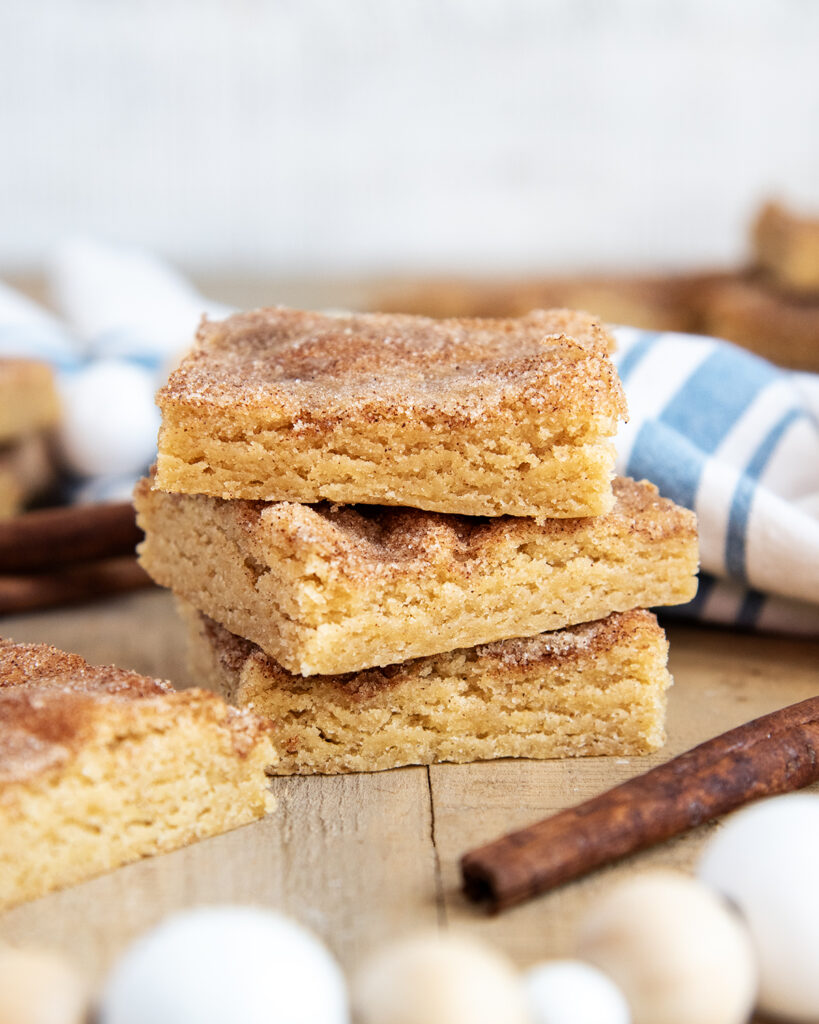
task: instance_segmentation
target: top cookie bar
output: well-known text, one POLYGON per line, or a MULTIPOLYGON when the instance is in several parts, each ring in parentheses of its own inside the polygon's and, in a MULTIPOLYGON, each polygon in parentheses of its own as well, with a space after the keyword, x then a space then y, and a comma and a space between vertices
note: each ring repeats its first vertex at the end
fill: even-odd
POLYGON ((609 334, 588 315, 561 310, 537 311, 517 320, 442 320, 387 314, 329 315, 273 307, 201 325, 196 344, 157 396, 162 414, 156 484, 162 490, 249 499, 400 505, 442 512, 495 516, 576 517, 602 514, 612 508, 613 435, 626 407, 621 385, 608 355, 614 344, 609 334))

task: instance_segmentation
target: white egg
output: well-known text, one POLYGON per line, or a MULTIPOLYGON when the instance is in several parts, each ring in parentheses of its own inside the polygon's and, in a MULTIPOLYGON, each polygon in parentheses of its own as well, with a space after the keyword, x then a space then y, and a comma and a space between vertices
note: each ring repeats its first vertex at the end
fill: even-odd
POLYGON ((765 1012, 793 1022, 819 1022, 819 795, 794 794, 763 801, 733 815, 707 844, 697 871, 702 880, 721 892, 736 905, 748 924, 757 956, 760 975, 760 1006, 765 1012))
POLYGON ((588 911, 580 930, 578 953, 610 976, 626 997, 635 1024, 743 1024, 750 1015, 756 992, 756 972, 751 941, 742 920, 713 892, 695 879, 673 871, 655 870, 635 875, 606 892, 588 911))
POLYGON ((626 999, 611 979, 598 969, 590 964, 575 960, 557 960, 538 964, 524 974, 524 985, 528 998, 533 1024, 629 1024, 631 1017, 626 999))
POLYGON ((16 949, 0 946, 0 1024, 81 1024, 86 1018, 89 1001, 89 992, 86 984, 73 967, 56 954, 34 949, 16 949))
POLYGON ((104 986, 99 1015, 100 1024, 276 1024, 347 1024, 349 1017, 345 984, 339 965, 316 937, 284 915, 253 908, 225 906, 200 908, 175 915, 135 942, 118 962, 104 986))
POLYGON ((477 941, 460 935, 430 933, 414 936, 392 944, 375 954, 366 962, 352 983, 352 1003, 357 1024, 531 1024, 522 985, 515 969, 501 954, 477 941))
POLYGON ((59 432, 59 444, 62 457, 69 469, 82 476, 118 475, 137 474, 154 459, 160 416, 154 402, 155 384, 154 375, 146 369, 126 361, 107 359, 94 362, 72 374, 64 375, 60 383, 62 414, 59 432))

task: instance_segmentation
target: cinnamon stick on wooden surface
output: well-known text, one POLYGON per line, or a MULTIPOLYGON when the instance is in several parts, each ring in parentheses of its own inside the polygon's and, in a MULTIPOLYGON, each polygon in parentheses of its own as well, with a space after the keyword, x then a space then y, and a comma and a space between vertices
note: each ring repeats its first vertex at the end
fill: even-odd
POLYGON ((129 502, 64 507, 34 511, 0 522, 0 573, 26 573, 71 564, 133 553, 136 545, 144 536, 136 524, 134 508, 129 502))
POLYGON ((132 555, 61 567, 53 572, 18 575, 0 575, 0 616, 74 604, 150 586, 154 583, 132 555))
POLYGON ((664 840, 755 799, 799 789, 819 779, 819 696, 757 719, 710 740, 660 766, 582 804, 463 855, 461 864, 464 892, 473 901, 486 901, 492 910, 501 910, 580 876, 600 866, 664 840))

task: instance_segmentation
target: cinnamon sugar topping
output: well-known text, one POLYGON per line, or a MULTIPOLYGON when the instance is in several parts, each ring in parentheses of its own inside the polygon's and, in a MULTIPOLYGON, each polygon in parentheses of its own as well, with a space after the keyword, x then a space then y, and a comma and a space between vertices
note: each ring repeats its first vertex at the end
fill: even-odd
MULTIPOLYGON (((660 636, 661 631, 654 616, 646 610, 636 609, 622 613, 614 613, 606 618, 528 637, 505 640, 357 672, 307 677, 308 684, 332 684, 364 698, 387 686, 404 682, 407 677, 420 678, 462 658, 475 662, 498 663, 510 674, 537 664, 565 664, 606 651, 639 635, 660 636)), ((239 677, 245 664, 257 661, 271 678, 289 682, 299 679, 249 641, 235 635, 200 612, 198 616, 199 626, 229 676, 239 677)))
POLYGON ((0 783, 25 779, 67 760, 85 741, 100 710, 111 705, 123 706, 157 698, 172 698, 180 702, 202 700, 213 707, 210 711, 230 729, 237 754, 244 756, 268 725, 248 714, 226 706, 213 695, 195 689, 179 693, 167 682, 111 666, 91 666, 77 655, 64 652, 48 645, 20 644, 0 637, 0 783))
POLYGON ((621 392, 607 355, 614 347, 612 338, 592 317, 564 310, 537 311, 517 320, 438 320, 404 315, 368 314, 333 316, 278 307, 240 314, 218 323, 203 321, 196 345, 157 397, 160 405, 177 402, 226 406, 253 406, 270 401, 287 415, 326 416, 357 409, 401 415, 418 408, 464 415, 477 412, 481 404, 498 405, 515 397, 533 401, 585 379, 601 400, 608 397, 624 408, 621 392), (586 362, 586 371, 578 374, 578 364, 586 362))
POLYGON ((615 530, 646 533, 655 541, 696 536, 695 515, 659 495, 655 485, 618 477, 613 485, 616 502, 611 512, 595 518, 549 519, 539 522, 522 517, 476 517, 379 506, 300 505, 291 503, 241 503, 244 529, 261 537, 280 532, 298 548, 308 548, 333 560, 334 564, 357 576, 403 571, 416 572, 429 565, 450 565, 465 572, 479 568, 483 561, 496 559, 498 546, 549 542, 560 538, 585 537, 595 531, 602 535, 615 530))
POLYGON ((31 776, 65 760, 82 739, 101 702, 124 702, 143 699, 174 692, 168 683, 109 666, 93 667, 76 654, 68 654, 48 645, 18 644, 0 637, 0 781, 10 781, 31 776))

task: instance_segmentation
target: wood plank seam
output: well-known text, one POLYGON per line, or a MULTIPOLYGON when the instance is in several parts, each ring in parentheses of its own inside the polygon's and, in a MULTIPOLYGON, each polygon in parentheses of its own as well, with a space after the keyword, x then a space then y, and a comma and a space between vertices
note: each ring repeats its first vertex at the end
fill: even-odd
POLYGON ((430 836, 432 847, 434 867, 434 882, 437 916, 439 928, 446 928, 448 924, 446 902, 443 883, 441 860, 436 840, 436 823, 434 799, 430 767, 426 764, 426 773, 430 818, 430 836))

